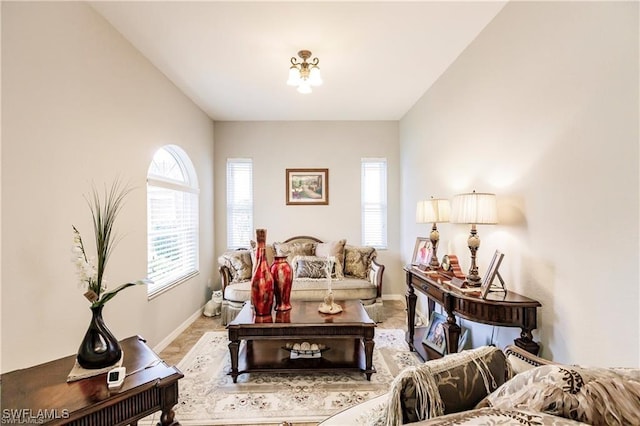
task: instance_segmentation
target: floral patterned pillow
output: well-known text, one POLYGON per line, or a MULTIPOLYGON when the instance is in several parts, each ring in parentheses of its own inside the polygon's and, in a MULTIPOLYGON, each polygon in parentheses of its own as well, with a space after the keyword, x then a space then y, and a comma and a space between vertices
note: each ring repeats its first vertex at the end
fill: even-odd
POLYGON ((232 251, 223 254, 219 259, 219 263, 225 266, 230 270, 232 277, 232 282, 239 282, 251 279, 252 273, 252 264, 251 251, 244 249, 232 251))
POLYGON ((372 247, 360 247, 345 245, 345 251, 344 274, 346 276, 351 276, 362 279, 368 279, 370 270, 371 262, 376 256, 376 250, 372 247))

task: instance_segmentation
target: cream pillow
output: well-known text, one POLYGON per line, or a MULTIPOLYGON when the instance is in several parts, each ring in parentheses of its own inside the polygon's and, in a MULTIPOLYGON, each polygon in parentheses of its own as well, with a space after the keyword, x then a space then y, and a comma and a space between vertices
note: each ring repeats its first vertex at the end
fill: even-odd
POLYGON ((335 274, 337 278, 343 278, 344 276, 343 267, 344 263, 345 249, 346 239, 341 239, 341 240, 324 243, 318 243, 315 248, 315 255, 318 257, 322 257, 326 258, 331 256, 335 258, 335 274))

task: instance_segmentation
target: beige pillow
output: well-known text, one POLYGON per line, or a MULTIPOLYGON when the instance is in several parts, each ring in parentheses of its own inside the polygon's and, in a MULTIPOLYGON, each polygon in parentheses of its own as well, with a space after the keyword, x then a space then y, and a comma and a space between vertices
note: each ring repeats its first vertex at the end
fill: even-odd
POLYGON ((370 270, 371 262, 376 256, 376 250, 372 247, 358 247, 347 245, 345 245, 345 255, 344 270, 343 272, 345 276, 347 275, 362 279, 368 279, 370 270))
POLYGON ((275 256, 286 256, 289 263, 291 266, 294 256, 313 256, 315 253, 315 243, 309 242, 290 242, 286 243, 278 242, 274 242, 273 246, 275 250, 275 256))
MULTIPOLYGON (((295 278, 327 279, 327 272, 326 270, 328 261, 325 257, 309 256, 295 256, 292 262, 292 267, 295 278)), ((331 274, 331 278, 336 278, 336 265, 334 262, 331 274)))
POLYGON ((333 256, 335 259, 335 273, 337 278, 343 278, 344 276, 343 268, 345 253, 345 249, 346 239, 341 240, 328 242, 326 243, 318 243, 315 248, 315 255, 318 257, 328 257, 333 256))
POLYGON ((252 275, 252 260, 250 251, 245 249, 241 249, 224 253, 219 259, 219 263, 225 266, 230 270, 232 277, 232 282, 239 282, 251 279, 252 275))

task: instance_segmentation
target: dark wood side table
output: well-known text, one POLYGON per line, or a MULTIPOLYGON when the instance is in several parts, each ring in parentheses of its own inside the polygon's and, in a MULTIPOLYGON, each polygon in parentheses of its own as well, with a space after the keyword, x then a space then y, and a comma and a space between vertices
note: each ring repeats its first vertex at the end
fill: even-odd
POLYGON ((424 360, 443 356, 422 344, 425 330, 415 331, 415 309, 417 297, 416 290, 428 296, 428 304, 429 316, 434 309, 436 302, 445 308, 447 315, 447 321, 444 325, 447 348, 450 353, 458 352, 458 340, 461 331, 460 327, 456 322, 456 316, 475 322, 500 326, 521 328, 521 336, 514 341, 515 345, 537 355, 540 346, 532 339, 532 331, 537 325, 537 307, 542 306, 539 302, 511 291, 496 293, 491 293, 484 299, 461 292, 454 286, 449 285, 443 282, 451 279, 441 273, 429 274, 409 265, 405 266, 407 290, 406 296, 407 304, 407 319, 408 325, 407 340, 412 350, 417 351, 424 360))
POLYGON ((344 310, 337 314, 326 314, 318 312, 319 302, 293 301, 291 311, 274 313, 270 316, 256 317, 250 303, 246 303, 236 318, 228 324, 229 346, 232 367, 229 373, 235 383, 239 374, 259 372, 294 372, 302 370, 331 372, 338 370, 362 371, 369 381, 376 371, 372 361, 374 345, 375 323, 370 318, 359 300, 336 301, 344 310), (286 343, 295 341, 326 344, 329 348, 320 358, 290 359, 290 354, 283 347, 286 343), (241 341, 245 342, 241 350, 241 341))
POLYGON ((144 339, 138 336, 133 336, 120 342, 124 353, 123 365, 127 370, 127 376, 121 388, 116 391, 110 391, 107 386, 105 373, 94 377, 67 383, 66 379, 75 362, 75 355, 32 367, 2 374, 0 379, 2 408, 0 421, 4 424, 30 424, 100 426, 136 425, 138 420, 158 411, 162 412, 159 426, 176 426, 180 424, 174 420, 173 406, 178 402, 178 380, 184 376, 176 367, 166 365, 146 344, 144 339))

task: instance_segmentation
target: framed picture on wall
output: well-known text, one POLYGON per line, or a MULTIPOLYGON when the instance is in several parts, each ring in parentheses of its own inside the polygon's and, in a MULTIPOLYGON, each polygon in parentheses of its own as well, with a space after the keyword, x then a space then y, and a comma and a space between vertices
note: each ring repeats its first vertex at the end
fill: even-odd
POLYGON ((328 173, 328 169, 286 169, 286 205, 328 205, 329 198, 328 173))

